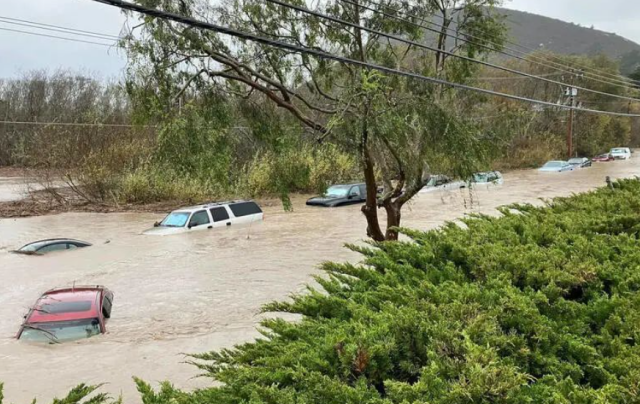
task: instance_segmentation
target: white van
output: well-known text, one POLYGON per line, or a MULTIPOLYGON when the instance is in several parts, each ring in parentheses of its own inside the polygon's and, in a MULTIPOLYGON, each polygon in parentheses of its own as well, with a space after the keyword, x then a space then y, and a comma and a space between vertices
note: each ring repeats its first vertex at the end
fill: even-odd
POLYGON ((167 235, 195 231, 206 230, 230 226, 240 224, 247 224, 263 220, 263 213, 260 207, 254 201, 230 201, 226 202, 213 203, 183 208, 173 211, 160 222, 154 223, 154 228, 144 231, 143 234, 148 235, 167 235))
POLYGON ((612 149, 611 149, 610 153, 612 157, 617 160, 629 160, 631 157, 631 150, 628 148, 614 148, 612 149))

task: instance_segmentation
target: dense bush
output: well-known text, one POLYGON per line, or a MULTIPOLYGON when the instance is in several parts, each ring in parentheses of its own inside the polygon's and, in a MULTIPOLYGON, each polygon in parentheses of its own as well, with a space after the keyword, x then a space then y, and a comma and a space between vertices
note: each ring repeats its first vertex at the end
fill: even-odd
POLYGON ((288 301, 266 305, 265 311, 299 313, 303 318, 297 323, 276 319, 263 322, 263 339, 231 349, 194 356, 195 364, 223 385, 186 394, 165 383, 157 393, 142 381, 136 380, 144 402, 184 404, 207 403, 265 403, 274 404, 307 403, 453 404, 460 403, 631 403, 640 401, 640 240, 640 180, 623 180, 610 187, 582 195, 556 199, 543 207, 519 205, 501 209, 502 217, 475 216, 463 220, 464 225, 448 224, 439 230, 424 232, 404 230, 410 241, 378 243, 366 248, 350 246, 365 257, 362 265, 325 263, 326 276, 316 278, 323 290, 311 290, 288 301))
POLYGON ((328 277, 317 278, 324 289, 295 297, 291 303, 271 303, 265 310, 303 314, 299 324, 274 319, 263 323, 265 339, 220 352, 197 355, 198 366, 225 385, 188 394, 163 390, 163 397, 191 403, 488 403, 638 403, 640 380, 640 294, 640 240, 640 181, 629 180, 616 183, 614 190, 606 189, 565 199, 557 199, 542 208, 525 205, 502 209, 503 218, 480 216, 464 220, 466 229, 453 224, 432 232, 404 231, 412 238, 411 242, 376 244, 374 248, 355 248, 365 256, 364 265, 324 264, 328 277))

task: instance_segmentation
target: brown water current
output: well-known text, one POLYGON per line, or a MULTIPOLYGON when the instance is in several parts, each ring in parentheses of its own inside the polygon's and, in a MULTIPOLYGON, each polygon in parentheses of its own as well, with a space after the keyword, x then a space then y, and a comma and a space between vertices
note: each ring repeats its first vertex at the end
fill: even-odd
MULTIPOLYGON (((152 383, 169 380, 178 387, 189 389, 211 385, 212 380, 195 377, 199 370, 185 362, 184 353, 199 353, 232 346, 260 336, 256 330, 261 305, 273 300, 286 299, 291 293, 302 292, 322 261, 357 261, 359 257, 342 246, 347 242, 358 242, 364 238, 366 224, 358 206, 330 209, 305 207, 303 199, 296 199, 294 213, 285 213, 278 207, 265 209, 265 222, 249 226, 162 237, 144 236, 139 234, 162 216, 153 214, 124 213, 110 214, 73 213, 20 219, 0 219, 0 382, 4 382, 7 402, 27 402, 34 398, 48 401, 55 396, 61 396, 78 383, 106 383, 101 390, 117 395, 122 394, 126 402, 140 402, 131 376, 138 376, 152 383), (115 292, 114 307, 107 334, 74 343, 35 345, 17 341, 14 337, 29 306, 48 288, 74 284, 102 284, 115 292), (21 256, 8 252, 30 241, 51 237, 70 237, 92 242, 94 247, 42 256, 21 256)), ((494 213, 496 207, 516 202, 539 202, 539 198, 565 196, 604 185, 606 175, 614 178, 629 177, 640 173, 640 155, 629 161, 600 163, 591 168, 565 173, 540 173, 532 171, 507 172, 503 186, 480 187, 471 194, 467 191, 453 191, 422 194, 404 210, 403 225, 418 229, 430 229, 472 212, 494 213)), ((0 181, 0 196, 16 194, 0 181)))

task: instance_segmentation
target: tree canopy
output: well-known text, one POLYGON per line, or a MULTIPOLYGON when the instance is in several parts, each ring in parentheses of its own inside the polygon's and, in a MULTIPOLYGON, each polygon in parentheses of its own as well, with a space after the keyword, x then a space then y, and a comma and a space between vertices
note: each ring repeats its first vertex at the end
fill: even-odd
MULTIPOLYGON (((143 93, 146 97, 153 96, 164 109, 173 107, 185 92, 216 91, 238 99, 255 99, 276 105, 282 113, 302 127, 311 129, 319 144, 334 143, 350 151, 360 162, 363 177, 367 184, 367 202, 363 209, 368 221, 368 235, 377 240, 397 238, 394 227, 400 225, 401 207, 418 192, 435 169, 443 169, 466 176, 483 161, 485 141, 472 125, 459 117, 473 106, 472 98, 443 87, 380 73, 366 69, 188 27, 159 18, 145 17, 144 22, 131 31, 127 47, 132 62, 129 67, 130 88, 154 89, 143 93), (378 220, 378 207, 385 209, 387 217, 386 234, 378 220), (384 184, 384 193, 377 195, 378 183, 384 184)), ((478 70, 473 61, 458 59, 451 55, 461 54, 473 58, 486 57, 487 49, 503 42, 504 26, 492 9, 500 0, 433 0, 412 2, 336 0, 314 4, 314 11, 350 22, 351 26, 298 11, 264 0, 232 0, 216 5, 200 0, 137 0, 140 4, 219 24, 292 44, 358 60, 463 83, 478 70), (433 43, 434 52, 403 43, 367 29, 391 34, 413 41, 433 43), (454 29, 461 35, 471 34, 484 40, 470 42, 455 40, 447 30, 454 29), (435 21, 441 27, 438 34, 427 34, 418 24, 435 21)), ((300 0, 285 2, 300 7, 309 7, 300 0)))

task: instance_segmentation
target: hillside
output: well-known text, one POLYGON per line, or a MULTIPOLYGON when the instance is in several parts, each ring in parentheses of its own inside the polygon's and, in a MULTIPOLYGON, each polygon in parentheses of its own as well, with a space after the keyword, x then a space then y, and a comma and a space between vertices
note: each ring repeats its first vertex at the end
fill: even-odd
POLYGON ((619 35, 543 16, 530 13, 502 8, 498 10, 507 17, 505 22, 511 31, 511 40, 529 48, 543 48, 561 54, 580 54, 587 55, 604 54, 613 59, 621 62, 621 70, 625 73, 631 73, 640 61, 640 45, 619 35))

